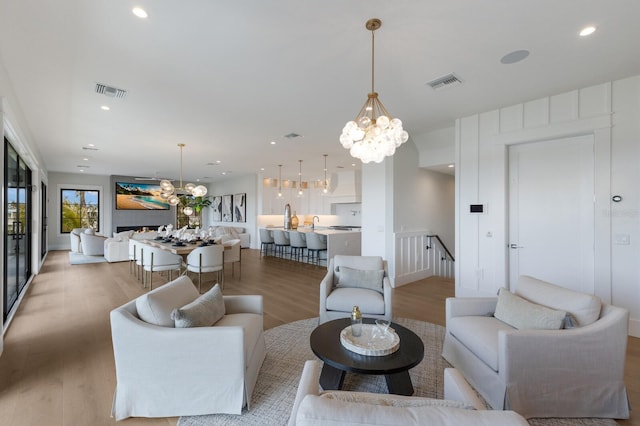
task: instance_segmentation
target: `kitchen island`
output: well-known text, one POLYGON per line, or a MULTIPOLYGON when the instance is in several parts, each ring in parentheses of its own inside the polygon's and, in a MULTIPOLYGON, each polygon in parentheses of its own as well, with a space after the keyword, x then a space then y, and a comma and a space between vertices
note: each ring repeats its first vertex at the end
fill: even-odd
MULTIPOLYGON (((353 255, 357 256, 361 255, 361 232, 358 230, 332 229, 323 227, 316 227, 314 231, 311 227, 298 227, 297 231, 305 233, 314 232, 318 234, 326 236, 327 242, 327 246, 326 259, 321 255, 321 260, 330 259, 336 255, 353 255)), ((284 229, 283 227, 268 227, 263 229, 269 230, 284 229)), ((359 228, 351 228, 355 229, 359 228)))

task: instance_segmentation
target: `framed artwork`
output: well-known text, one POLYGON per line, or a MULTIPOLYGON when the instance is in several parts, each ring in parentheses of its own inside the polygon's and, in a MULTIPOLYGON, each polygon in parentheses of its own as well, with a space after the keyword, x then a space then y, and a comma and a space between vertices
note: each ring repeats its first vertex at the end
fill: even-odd
POLYGON ((222 222, 233 222, 233 195, 222 195, 222 222))
POLYGON ((212 201, 212 205, 211 206, 213 210, 213 221, 222 221, 222 196, 214 196, 212 201))
POLYGON ((160 197, 161 189, 158 184, 115 182, 116 203, 116 210, 169 210, 170 206, 168 202, 160 197))
POLYGON ((238 193, 233 196, 233 202, 234 210, 233 212, 236 222, 246 222, 246 193, 238 193))

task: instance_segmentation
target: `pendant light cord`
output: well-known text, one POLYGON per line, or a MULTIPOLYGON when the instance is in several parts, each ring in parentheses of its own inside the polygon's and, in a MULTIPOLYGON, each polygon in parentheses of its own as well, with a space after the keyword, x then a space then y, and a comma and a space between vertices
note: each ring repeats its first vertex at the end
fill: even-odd
POLYGON ((374 66, 375 50, 374 45, 375 47, 375 29, 371 29, 372 39, 372 43, 371 64, 371 93, 375 93, 374 86, 374 66))

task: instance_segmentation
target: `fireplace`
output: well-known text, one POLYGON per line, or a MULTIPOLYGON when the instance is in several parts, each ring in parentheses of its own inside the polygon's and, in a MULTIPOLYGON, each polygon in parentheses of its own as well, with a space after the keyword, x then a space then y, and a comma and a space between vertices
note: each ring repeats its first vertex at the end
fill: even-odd
POLYGON ((116 231, 117 233, 121 232, 133 230, 134 231, 142 231, 142 229, 146 227, 147 228, 152 231, 157 229, 162 225, 139 225, 135 226, 117 226, 116 231))

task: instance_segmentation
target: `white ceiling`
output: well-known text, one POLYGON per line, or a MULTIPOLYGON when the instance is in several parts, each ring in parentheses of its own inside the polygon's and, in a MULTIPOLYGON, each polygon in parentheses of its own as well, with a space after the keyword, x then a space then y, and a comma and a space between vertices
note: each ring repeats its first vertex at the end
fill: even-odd
POLYGON ((364 27, 366 20, 375 16, 384 22, 376 34, 376 91, 391 114, 401 118, 414 143, 421 145, 427 131, 454 125, 454 118, 640 73, 640 0, 448 0, 439 2, 420 0, 269 0, 142 0, 135 2, 120 0, 0 0, 0 61, 4 66, 30 132, 48 171, 77 172, 82 164, 90 174, 179 177, 178 142, 184 143, 184 179, 212 182, 227 178, 220 172, 231 171, 231 177, 260 172, 276 177, 279 164, 283 164, 283 177, 297 177, 298 160, 303 159, 303 180, 321 178, 323 154, 327 153, 330 172, 354 162, 337 141, 345 122, 357 115, 370 88, 371 35, 364 27), (454 71, 465 83, 435 92, 424 83, 454 71), (124 100, 105 97, 94 92, 96 81, 130 91, 124 100), (519 48, 532 52, 524 61, 510 65, 500 64, 500 57, 519 48), (144 7, 150 16, 144 21, 130 13, 134 4, 144 7), (591 37, 578 37, 578 31, 589 23, 599 28, 591 37), (100 150, 92 152, 81 149, 92 142, 100 150), (293 131, 303 137, 291 140, 283 136, 293 131), (101 105, 110 105, 111 111, 101 111, 101 105))

